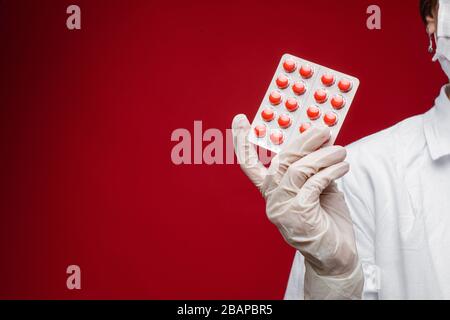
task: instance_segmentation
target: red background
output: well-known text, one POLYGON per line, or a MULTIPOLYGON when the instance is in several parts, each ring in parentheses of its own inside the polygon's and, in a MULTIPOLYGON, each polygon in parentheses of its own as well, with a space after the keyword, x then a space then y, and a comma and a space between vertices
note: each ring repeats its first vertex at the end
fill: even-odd
POLYGON ((346 144, 391 125, 409 116, 427 111, 446 78, 427 52, 428 40, 418 12, 418 1, 375 1, 382 8, 382 31, 371 31, 366 28, 366 8, 374 2, 365 0, 293 1, 113 1, 109 0, 69 1, 2 0, 0 4, 0 178, 0 298, 45 298, 228 299, 279 299, 283 297, 294 251, 285 244, 275 228, 266 220, 263 201, 257 191, 235 165, 174 166, 171 161, 171 132, 178 127, 193 130, 193 120, 202 120, 204 128, 228 129, 234 115, 241 112, 253 117, 282 54, 287 52, 359 77, 361 81, 360 90, 338 142, 346 144), (82 9, 82 31, 68 31, 65 26, 67 5, 77 3, 82 9), (66 266, 78 264, 82 271, 82 291, 66 290, 66 266))

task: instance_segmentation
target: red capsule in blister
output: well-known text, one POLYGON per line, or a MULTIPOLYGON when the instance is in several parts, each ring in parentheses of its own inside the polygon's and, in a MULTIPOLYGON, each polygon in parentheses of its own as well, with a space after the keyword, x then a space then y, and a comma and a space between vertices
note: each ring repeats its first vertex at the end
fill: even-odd
POLYGON ((278 123, 280 127, 281 128, 285 129, 291 126, 292 121, 289 115, 280 115, 278 119, 278 123))
POLYGON ((283 89, 287 88, 289 85, 289 78, 288 78, 284 75, 279 75, 277 78, 276 83, 278 87, 278 88, 283 89))
POLYGON ((307 110, 307 115, 311 120, 315 120, 319 118, 321 114, 320 108, 319 108, 316 106, 310 106, 307 110))
POLYGON ((324 121, 327 126, 331 127, 335 125, 336 125, 337 121, 337 115, 333 112, 327 112, 324 117, 324 121))
POLYGON ((338 110, 342 109, 345 105, 345 100, 343 96, 338 94, 334 96, 333 97, 331 100, 331 104, 334 109, 338 110))
POLYGON ((297 95, 303 95, 306 91, 306 86, 304 82, 295 82, 292 88, 293 92, 297 95))
POLYGON ((259 138, 262 138, 266 136, 267 129, 265 125, 259 125, 254 128, 255 135, 259 138))
POLYGON ((273 105, 278 105, 282 102, 282 98, 281 94, 277 91, 274 91, 270 94, 269 99, 270 103, 273 105))
POLYGON ((335 79, 334 75, 330 73, 325 73, 321 78, 322 84, 326 86, 332 86, 334 84, 335 80, 335 79))
POLYGON ((352 82, 348 79, 344 78, 340 80, 338 84, 339 89, 343 92, 347 92, 351 91, 351 90, 353 86, 352 82))
POLYGON ((308 64, 304 64, 306 65, 302 65, 300 69, 300 74, 304 79, 308 79, 312 77, 314 73, 314 70, 312 66, 308 64))
POLYGON ((295 61, 291 59, 288 59, 284 61, 283 66, 284 70, 289 73, 291 73, 295 71, 296 69, 296 65, 295 61))
POLYGON ((321 103, 321 104, 327 101, 328 97, 328 94, 326 90, 322 89, 318 89, 314 94, 314 97, 317 103, 321 103))
POLYGON ((284 141, 284 136, 283 132, 282 132, 278 130, 272 132, 270 136, 270 138, 271 142, 275 145, 281 145, 284 141))
POLYGON ((261 116, 264 121, 269 122, 273 120, 275 116, 275 114, 273 110, 269 108, 267 108, 263 110, 261 116))
POLYGON ((293 112, 297 110, 298 108, 298 104, 297 100, 293 98, 290 98, 286 100, 285 106, 288 111, 293 112))
POLYGON ((306 131, 311 127, 311 123, 307 122, 302 124, 301 125, 299 129, 300 133, 304 133, 306 131))

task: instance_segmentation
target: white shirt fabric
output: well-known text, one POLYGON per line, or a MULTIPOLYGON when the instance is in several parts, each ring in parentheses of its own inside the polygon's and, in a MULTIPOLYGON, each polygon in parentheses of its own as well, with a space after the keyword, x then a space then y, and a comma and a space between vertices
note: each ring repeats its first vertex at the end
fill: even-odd
MULTIPOLYGON (((425 114, 407 119, 393 127, 368 137, 348 146, 348 159, 351 169, 349 173, 337 183, 345 195, 354 224, 358 251, 364 273, 364 299, 450 299, 450 102, 443 87, 434 107, 425 114)), ((305 270, 303 257, 297 252, 292 269, 285 297, 289 300, 304 299, 303 287, 305 270)))

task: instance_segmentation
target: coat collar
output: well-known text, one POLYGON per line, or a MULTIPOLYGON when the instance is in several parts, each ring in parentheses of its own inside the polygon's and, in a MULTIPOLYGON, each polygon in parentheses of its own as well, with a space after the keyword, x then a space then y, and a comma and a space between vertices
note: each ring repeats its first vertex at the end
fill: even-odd
POLYGON ((435 101, 435 106, 424 115, 424 131, 429 151, 432 159, 437 160, 445 156, 450 155, 450 101, 446 93, 446 90, 450 90, 450 84, 442 88, 439 96, 435 101))

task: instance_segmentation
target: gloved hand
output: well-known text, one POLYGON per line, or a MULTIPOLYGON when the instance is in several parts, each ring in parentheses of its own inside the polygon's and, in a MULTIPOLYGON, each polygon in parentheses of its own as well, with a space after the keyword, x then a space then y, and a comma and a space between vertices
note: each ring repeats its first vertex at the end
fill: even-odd
MULTIPOLYGON (((233 121, 232 128, 236 155, 243 171, 261 192, 266 202, 266 212, 270 221, 276 225, 286 241, 296 249, 300 251, 305 258, 307 270, 311 267, 315 277, 335 277, 339 279, 345 278, 358 272, 358 282, 362 281, 352 222, 343 194, 338 189, 334 180, 344 176, 349 170, 349 165, 345 163, 346 151, 343 147, 335 146, 320 148, 330 137, 329 129, 311 128, 297 138, 272 160, 271 166, 267 169, 260 163, 255 147, 248 141, 248 134, 251 127, 245 115, 237 115, 233 121)), ((362 291, 362 283, 356 283, 357 291, 362 291)))

